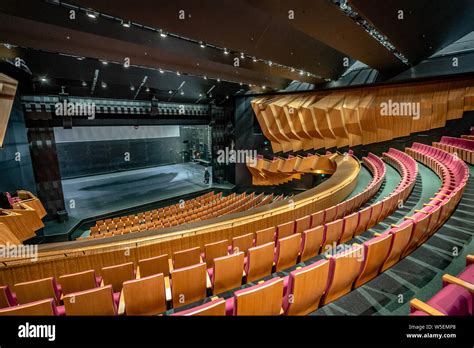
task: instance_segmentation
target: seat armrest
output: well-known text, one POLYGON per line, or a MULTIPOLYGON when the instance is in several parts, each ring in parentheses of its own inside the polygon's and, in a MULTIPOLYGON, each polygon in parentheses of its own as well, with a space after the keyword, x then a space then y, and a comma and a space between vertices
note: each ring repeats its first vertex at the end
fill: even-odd
POLYGON ((468 282, 454 276, 448 274, 444 274, 442 278, 443 283, 445 283, 457 285, 462 287, 469 291, 472 294, 474 294, 474 284, 472 284, 468 282))
POLYGON ((424 312, 432 316, 444 316, 446 315, 437 310, 426 303, 422 301, 415 298, 416 299, 411 300, 410 303, 410 307, 424 312))

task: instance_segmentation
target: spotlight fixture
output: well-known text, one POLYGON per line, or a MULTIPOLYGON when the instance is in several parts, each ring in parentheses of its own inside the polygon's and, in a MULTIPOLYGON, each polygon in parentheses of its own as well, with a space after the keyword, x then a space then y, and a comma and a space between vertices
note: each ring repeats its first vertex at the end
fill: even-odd
POLYGON ((229 96, 227 94, 225 98, 228 99, 229 99, 229 96))
POLYGON ((262 86, 262 90, 263 88, 265 91, 266 87, 267 86, 262 86))
POLYGON ((255 62, 257 62, 257 58, 255 57, 253 57, 252 61, 255 62))
POLYGON ((184 91, 180 91, 180 95, 184 95, 184 91))
POLYGON ((76 59, 80 61, 84 60, 86 58, 82 57, 77 57, 76 59))
POLYGON ((268 63, 269 66, 272 66, 273 64, 272 60, 271 62, 270 60, 268 63))
POLYGON ((82 81, 82 85, 83 87, 87 87, 87 83, 84 81, 82 81))
POLYGON ((176 72, 176 73, 179 77, 181 75, 179 71, 176 72))
POLYGON ((304 71, 302 69, 299 74, 302 75, 304 75, 304 71))
POLYGON ((41 77, 40 80, 42 83, 46 83, 48 81, 46 77, 41 77))
POLYGON ((207 80, 207 76, 203 76, 203 79, 206 80, 207 80))
POLYGON ((219 78, 218 77, 217 82, 220 82, 222 80, 219 78))
POLYGON ((168 94, 172 94, 173 92, 174 91, 170 90, 169 89, 168 94))
POLYGON ((122 26, 128 28, 131 26, 131 22, 130 21, 126 22, 122 20, 122 26))
POLYGON ((107 61, 103 60, 102 63, 103 65, 107 65, 109 63, 107 61))
POLYGON ((203 96, 202 93, 199 93, 199 97, 202 97, 203 96))
POLYGON ((150 88, 147 87, 146 90, 146 92, 150 92, 150 88))
POLYGON ((159 69, 159 73, 164 74, 164 70, 163 69, 159 69))
POLYGON ((160 30, 160 37, 165 38, 166 38, 168 34, 162 30, 160 30))
POLYGON ((240 82, 239 85, 242 86, 243 84, 244 83, 240 82))
POLYGON ((295 68, 291 68, 291 72, 295 72, 295 68))
POLYGON ((101 87, 103 88, 107 88, 107 84, 105 82, 101 82, 101 87))
POLYGON ((86 12, 86 13, 89 18, 96 19, 97 17, 97 13, 89 11, 86 12))
POLYGON ((224 54, 228 55, 229 53, 229 52, 225 47, 224 49, 224 54))
POLYGON ((132 84, 132 86, 130 86, 130 90, 133 91, 135 90, 135 88, 132 84))
POLYGON ((207 46, 202 42, 200 42, 200 46, 201 48, 205 48, 207 46))

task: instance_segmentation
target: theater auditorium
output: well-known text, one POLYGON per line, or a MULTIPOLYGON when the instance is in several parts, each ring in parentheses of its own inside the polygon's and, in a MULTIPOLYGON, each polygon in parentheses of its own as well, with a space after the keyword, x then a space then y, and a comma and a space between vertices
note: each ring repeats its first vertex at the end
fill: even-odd
POLYGON ((326 319, 337 316, 468 317, 473 315, 474 247, 474 2, 466 0, 447 1, 437 0, 205 0, 199 1, 1 0, 0 13, 0 316, 100 316, 125 321, 137 316, 154 316, 163 323, 185 316, 282 316, 308 316, 326 319))

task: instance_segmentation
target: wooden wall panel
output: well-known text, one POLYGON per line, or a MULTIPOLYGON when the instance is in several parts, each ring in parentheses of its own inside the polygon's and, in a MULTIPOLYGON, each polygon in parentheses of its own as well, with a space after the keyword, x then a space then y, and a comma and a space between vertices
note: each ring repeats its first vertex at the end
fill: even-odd
POLYGON ((266 101, 273 111, 268 116, 267 123, 272 123, 271 117, 276 118, 273 133, 277 132, 282 133, 277 136, 283 151, 289 151, 291 141, 291 151, 308 150, 312 139, 314 149, 351 146, 387 141, 414 133, 445 126, 447 120, 461 118, 464 111, 474 110, 474 79, 456 79, 440 82, 424 82, 401 85, 381 86, 318 92, 275 96, 266 101), (290 110, 298 109, 297 118, 291 116, 290 110), (287 118, 282 120, 282 108, 287 118))
POLYGON ((3 147, 4 138, 7 129, 11 111, 13 104, 14 99, 18 85, 17 81, 4 74, 0 73, 0 148, 3 147))

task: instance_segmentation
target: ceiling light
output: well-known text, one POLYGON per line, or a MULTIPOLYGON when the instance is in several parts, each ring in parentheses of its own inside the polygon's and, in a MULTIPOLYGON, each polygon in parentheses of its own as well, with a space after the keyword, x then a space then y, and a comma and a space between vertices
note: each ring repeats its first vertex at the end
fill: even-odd
POLYGON ((229 52, 225 47, 224 52, 224 54, 228 55, 229 53, 229 52))
POLYGON ((266 89, 266 86, 262 86, 262 89, 266 89))
POLYGON ((294 72, 295 70, 295 68, 291 68, 291 72, 294 72))
POLYGON ((93 12, 88 12, 90 11, 86 12, 87 16, 90 18, 96 19, 97 17, 97 13, 93 12))
POLYGON ((308 72, 307 75, 308 76, 312 75, 308 72))
POLYGON ((40 81, 44 83, 48 81, 46 77, 42 77, 41 76, 40 81))
POLYGON ((146 92, 150 92, 150 88, 147 87, 146 90, 146 92))
POLYGON ((133 91, 135 90, 135 87, 134 86, 130 86, 130 90, 133 91))
POLYGON ((159 71, 162 75, 164 72, 164 70, 163 69, 159 69, 159 71))
POLYGON ((206 80, 207 80, 207 76, 203 76, 203 79, 206 80))
POLYGON ((179 76, 180 76, 180 72, 178 71, 175 73, 179 76))
POLYGON ((222 80, 219 78, 218 77, 217 82, 220 82, 222 80))
POLYGON ((180 94, 183 95, 184 95, 184 91, 180 91, 180 94))
POLYGON ((128 22, 122 21, 122 22, 122 26, 128 28, 132 25, 131 24, 129 20, 128 22))
POLYGON ((203 96, 202 93, 199 93, 199 97, 202 97, 203 96))
POLYGON ((205 48, 207 46, 202 42, 200 42, 200 46, 201 48, 205 48))
POLYGON ((169 90, 168 93, 171 94, 174 92, 171 90, 169 90))
POLYGON ((229 96, 227 94, 225 98, 228 99, 229 99, 229 96))
POLYGON ((302 69, 299 74, 302 75, 304 75, 304 71, 302 69))
POLYGON ((255 57, 253 57, 252 61, 255 62, 257 62, 257 58, 255 57))
POLYGON ((76 57, 78 58, 76 59, 81 61, 85 59, 84 57, 76 57))
POLYGON ((85 87, 87 86, 87 83, 84 81, 82 81, 82 86, 85 87))
POLYGON ((269 61, 268 64, 270 66, 272 66, 273 62, 272 64, 272 61, 269 61))
POLYGON ((101 85, 102 88, 106 88, 107 86, 108 85, 104 82, 102 82, 101 85))
POLYGON ((240 83, 239 83, 241 87, 243 84, 241 81, 240 83))
POLYGON ((165 38, 166 38, 168 34, 165 32, 161 30, 160 31, 160 37, 165 38))
POLYGON ((106 61, 102 61, 102 63, 103 65, 107 65, 109 63, 106 61))

